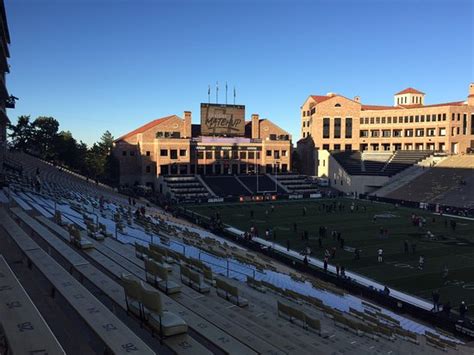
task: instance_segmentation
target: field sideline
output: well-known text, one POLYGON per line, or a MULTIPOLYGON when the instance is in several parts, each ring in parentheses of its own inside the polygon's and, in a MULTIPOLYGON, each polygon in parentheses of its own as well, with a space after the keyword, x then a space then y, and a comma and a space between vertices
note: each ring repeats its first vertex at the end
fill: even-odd
POLYGON ((455 230, 450 226, 451 218, 443 216, 436 216, 429 212, 386 204, 360 200, 342 199, 323 199, 256 203, 242 203, 198 205, 186 207, 201 215, 211 217, 218 213, 223 223, 245 231, 253 227, 257 229, 260 237, 264 237, 267 228, 273 231, 276 242, 286 247, 289 240, 291 249, 299 251, 309 245, 313 256, 323 259, 325 250, 337 249, 335 259, 329 259, 329 263, 343 265, 347 270, 354 271, 392 287, 431 300, 432 290, 439 290, 442 303, 450 301, 453 308, 457 308, 462 299, 474 308, 474 222, 462 219, 452 219, 456 221, 455 230), (354 253, 340 248, 340 242, 331 236, 332 231, 340 232, 345 247, 361 249, 360 260, 355 260, 354 253), (423 226, 414 226, 412 222, 412 214, 423 217, 426 221, 423 226), (327 230, 325 237, 321 239, 323 248, 319 247, 319 229, 323 225, 327 230), (383 249, 384 263, 377 263, 377 252, 379 248, 383 249), (425 263, 422 270, 418 269, 419 256, 424 255, 425 263), (449 269, 447 278, 443 278, 443 271, 445 266, 449 269), (405 239, 409 246, 409 254, 405 253, 404 248, 405 239), (302 240, 306 230, 309 241, 302 240), (428 231, 435 236, 431 239, 427 238, 428 231), (415 253, 411 248, 415 244, 415 253), (388 232, 381 234, 381 229, 388 232), (331 210, 327 211, 329 205, 331 210))

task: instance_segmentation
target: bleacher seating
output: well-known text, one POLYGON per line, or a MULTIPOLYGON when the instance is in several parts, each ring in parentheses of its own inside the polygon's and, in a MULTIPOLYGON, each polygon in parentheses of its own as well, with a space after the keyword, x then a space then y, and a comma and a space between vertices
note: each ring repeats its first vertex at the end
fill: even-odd
POLYGON ((270 192, 274 193, 275 192, 279 194, 286 192, 279 186, 270 178, 266 175, 242 175, 238 177, 242 183, 244 183, 247 187, 249 189, 254 193, 270 192))
POLYGON ((289 173, 276 175, 273 177, 277 179, 278 183, 283 186, 291 193, 315 193, 319 192, 319 188, 317 184, 313 181, 308 179, 308 177, 304 175, 295 174, 289 173))
MULTIPOLYGON (((6 225, 3 220, 0 226, 8 231, 8 236, 44 273, 73 307, 82 309, 81 299, 65 292, 71 282, 102 314, 116 321, 100 299, 83 289, 89 282, 115 304, 111 308, 122 310, 120 329, 127 337, 132 337, 139 324, 164 338, 163 345, 147 337, 145 346, 140 341, 144 331, 140 330, 135 334, 143 354, 147 352, 146 346, 151 344, 153 352, 163 346, 167 348, 164 353, 172 352, 180 354, 209 354, 216 349, 226 353, 252 354, 261 353, 379 353, 405 353, 428 352, 439 349, 466 354, 471 350, 451 340, 427 333, 423 336, 404 329, 397 320, 381 311, 355 310, 358 314, 337 309, 318 298, 256 278, 246 275, 239 281, 222 266, 234 262, 250 265, 262 276, 267 269, 272 271, 272 281, 282 269, 268 258, 228 244, 199 233, 180 220, 172 219, 169 215, 161 216, 157 209, 146 216, 135 217, 121 196, 111 196, 109 203, 101 208, 97 203, 100 192, 91 192, 82 186, 69 185, 70 191, 54 188, 50 183, 46 194, 34 194, 24 179, 16 176, 12 185, 12 193, 18 193, 16 201, 30 207, 28 214, 19 208, 11 209, 12 213, 23 221, 23 227, 18 226, 10 217, 6 225), (85 234, 89 224, 106 230, 115 222, 122 225, 121 230, 131 230, 156 239, 148 244, 142 240, 133 246, 137 239, 123 239, 124 243, 106 234, 101 240, 90 238, 93 248, 85 250, 73 248, 69 242, 68 223, 85 234), (65 212, 53 221, 54 205, 37 205, 34 201, 54 197, 76 212, 77 218, 65 212), (70 274, 73 270, 89 281, 82 287, 70 274), (98 217, 91 222, 89 213, 92 206, 96 206, 98 217), (181 292, 170 297, 166 295, 175 284, 181 292), (290 322, 278 316, 278 310, 289 316, 290 322), (53 279, 60 274, 63 285, 53 279), (206 292, 213 285, 217 286, 213 292, 206 292), (43 242, 37 245, 31 236, 43 242), (44 212, 42 217, 31 217, 44 212), (325 338, 316 337, 314 331, 325 338), (65 272, 70 263, 72 269, 65 272), (176 247, 178 241, 183 248, 176 247), (56 257, 61 263, 53 262, 56 257)), ((333 285, 318 279, 305 279, 303 275, 290 273, 291 280, 309 282, 317 289, 344 299, 344 292, 333 285)), ((117 353, 129 352, 131 348, 115 339, 106 330, 98 335, 117 353)), ((93 309, 80 315, 85 319, 94 319, 97 313, 93 309)), ((285 176, 290 186, 305 177, 285 176)), ((91 322, 91 327, 99 333, 100 327, 91 322)))
POLYGON ((233 176, 202 176, 202 178, 212 191, 219 196, 223 197, 232 196, 244 196, 252 194, 233 176))
POLYGON ((445 205, 466 208, 474 208, 474 155, 465 155, 463 156, 453 156, 449 157, 434 167, 426 170, 427 171, 403 186, 385 196, 389 198, 430 203, 438 203, 445 205))
POLYGON ((434 151, 412 150, 399 150, 392 153, 384 152, 369 152, 349 151, 335 151, 330 153, 349 175, 390 176, 391 177, 401 172, 411 166, 418 163, 432 155, 434 151))
POLYGON ((193 175, 178 175, 176 176, 165 176, 163 180, 167 186, 168 189, 171 193, 173 198, 180 200, 192 200, 211 197, 209 193, 205 186, 193 175))

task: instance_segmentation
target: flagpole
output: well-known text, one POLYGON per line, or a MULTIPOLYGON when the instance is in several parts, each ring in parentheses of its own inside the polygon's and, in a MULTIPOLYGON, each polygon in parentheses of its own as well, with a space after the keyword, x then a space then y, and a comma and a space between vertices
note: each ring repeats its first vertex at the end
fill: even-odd
POLYGON ((216 83, 216 105, 218 102, 218 93, 219 89, 218 84, 218 80, 216 83))
POLYGON ((208 85, 208 104, 210 104, 210 98, 211 90, 210 85, 208 85))

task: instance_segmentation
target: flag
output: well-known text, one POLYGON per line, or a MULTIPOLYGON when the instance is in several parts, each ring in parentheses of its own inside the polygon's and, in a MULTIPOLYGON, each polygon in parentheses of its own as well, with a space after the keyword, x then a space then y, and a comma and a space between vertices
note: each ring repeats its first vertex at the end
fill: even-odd
POLYGON ((208 85, 208 94, 209 96, 211 92, 210 85, 208 85))

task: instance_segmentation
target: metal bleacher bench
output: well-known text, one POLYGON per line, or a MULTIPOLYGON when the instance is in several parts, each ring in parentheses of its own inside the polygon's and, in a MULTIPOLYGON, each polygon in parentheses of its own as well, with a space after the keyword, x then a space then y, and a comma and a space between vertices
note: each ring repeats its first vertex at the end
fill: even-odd
POLYGON ((62 354, 66 354, 47 324, 34 304, 18 280, 2 255, 0 255, 0 326, 5 334, 8 348, 12 354, 47 354, 51 355, 62 354))
MULTIPOLYGON (((105 344, 107 348, 115 354, 154 354, 154 352, 116 316, 58 263, 32 240, 11 218, 4 210, 0 210, 0 219, 5 229, 22 251, 30 262, 49 280, 54 290, 58 291, 105 344), (24 250, 22 247, 26 239, 30 239, 29 250, 24 250), (36 244, 36 248, 31 247, 36 244)), ((11 211, 22 221, 27 225, 31 223, 31 217, 19 208, 15 208, 11 211)))

